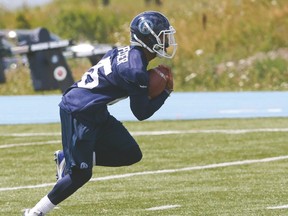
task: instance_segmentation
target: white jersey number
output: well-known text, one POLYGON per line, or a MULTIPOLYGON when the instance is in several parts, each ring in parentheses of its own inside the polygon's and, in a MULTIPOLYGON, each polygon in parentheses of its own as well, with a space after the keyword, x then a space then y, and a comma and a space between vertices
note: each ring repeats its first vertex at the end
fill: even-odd
POLYGON ((99 68, 103 68, 104 70, 105 75, 107 75, 111 73, 112 72, 111 67, 111 62, 109 57, 106 58, 101 60, 96 64, 96 65, 89 69, 89 71, 85 72, 82 77, 80 81, 77 83, 78 87, 91 89, 97 87, 99 83, 99 79, 98 72, 99 68))

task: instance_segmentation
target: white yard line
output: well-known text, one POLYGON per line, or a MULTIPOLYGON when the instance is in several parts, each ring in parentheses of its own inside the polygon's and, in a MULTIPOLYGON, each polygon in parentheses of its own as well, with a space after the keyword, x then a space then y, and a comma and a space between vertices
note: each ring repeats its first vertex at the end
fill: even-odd
POLYGON ((283 205, 279 206, 272 206, 266 208, 268 209, 274 210, 279 209, 288 209, 288 205, 283 205))
MULTIPOLYGON (((257 163, 263 163, 275 161, 288 159, 288 155, 284 156, 281 156, 268 158, 237 161, 227 162, 221 163, 204 165, 200 166, 184 167, 185 168, 171 169, 159 170, 149 171, 130 173, 115 175, 100 177, 96 178, 92 178, 90 181, 94 182, 97 181, 104 181, 117 179, 134 177, 135 176, 151 175, 158 174, 163 174, 179 172, 183 172, 195 170, 200 170, 217 168, 224 167, 235 166, 252 164, 257 163)), ((32 185, 13 187, 0 188, 0 192, 25 189, 40 188, 53 186, 56 183, 45 183, 47 184, 32 185)))
MULTIPOLYGON (((182 130, 173 130, 153 131, 132 131, 131 134, 136 136, 153 135, 162 135, 190 133, 210 133, 231 134, 240 134, 245 133, 266 132, 287 132, 288 128, 257 128, 253 129, 202 129, 182 130)), ((40 133, 0 133, 0 136, 19 137, 48 136, 61 136, 61 132, 49 133, 42 132, 40 133)))
POLYGON ((0 149, 8 148, 19 147, 27 146, 42 145, 57 144, 61 143, 61 140, 54 140, 50 141, 36 142, 23 143, 17 144, 10 144, 0 145, 0 149))
POLYGON ((259 128, 257 129, 231 129, 227 130, 223 129, 210 129, 202 130, 204 129, 185 130, 176 130, 156 131, 148 131, 134 132, 130 133, 135 136, 152 135, 162 135, 179 134, 183 134, 188 133, 186 134, 201 133, 208 133, 215 134, 213 133, 226 134, 243 134, 247 133, 264 132, 287 132, 288 130, 288 128, 259 128))
MULTIPOLYGON (((247 133, 268 132, 288 132, 288 128, 259 128, 257 129, 232 129, 228 130, 222 129, 214 129, 200 130, 202 129, 196 130, 198 129, 192 130, 176 130, 154 131, 146 131, 132 132, 130 133, 134 136, 148 136, 146 135, 153 136, 163 135, 182 134, 189 134, 204 133, 208 133, 215 134, 213 133, 224 134, 243 134, 247 133)), ((52 144, 56 144, 61 143, 61 140, 55 140, 53 141, 33 142, 17 144, 6 144, 0 145, 0 149, 7 148, 19 147, 23 146, 27 146, 52 144)), ((42 136, 61 136, 61 134, 59 133, 10 133, 12 134, 7 133, 5 134, 0 134, 0 136, 21 137, 42 136)))
POLYGON ((62 134, 59 132, 52 133, 48 132, 43 132, 41 133, 1 133, 0 136, 13 137, 33 137, 37 136, 35 137, 42 136, 59 136, 62 134))
POLYGON ((145 210, 151 211, 164 210, 168 209, 182 207, 179 205, 165 205, 163 206, 159 206, 148 208, 145 210))

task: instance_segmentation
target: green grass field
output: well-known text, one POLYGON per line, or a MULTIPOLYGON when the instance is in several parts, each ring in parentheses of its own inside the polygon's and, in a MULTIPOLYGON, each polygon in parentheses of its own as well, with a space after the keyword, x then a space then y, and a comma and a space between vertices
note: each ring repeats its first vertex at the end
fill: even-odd
MULTIPOLYGON (((216 120, 124 122, 127 128, 134 134, 142 149, 144 156, 142 161, 132 166, 119 168, 95 167, 92 180, 68 199, 63 202, 49 215, 62 216, 89 216, 93 215, 110 216, 179 215, 225 215, 241 215, 245 216, 258 215, 288 215, 288 195, 287 191, 288 179, 287 167, 288 157, 288 118, 263 118, 261 119, 236 119, 216 120)), ((60 148, 60 124, 47 124, 43 125, 0 125, 0 207, 0 216, 21 215, 21 209, 31 207, 51 189, 55 180, 55 165, 53 159, 53 152, 60 148)))

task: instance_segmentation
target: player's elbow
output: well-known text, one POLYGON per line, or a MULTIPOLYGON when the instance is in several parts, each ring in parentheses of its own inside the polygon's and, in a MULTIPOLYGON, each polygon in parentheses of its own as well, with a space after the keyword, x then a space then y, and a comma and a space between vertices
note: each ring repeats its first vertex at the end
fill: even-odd
POLYGON ((141 112, 137 111, 137 112, 134 110, 132 110, 134 115, 137 119, 137 120, 142 121, 150 117, 149 115, 148 117, 146 112, 141 112))
POLYGON ((144 106, 131 106, 131 109, 134 116, 140 121, 146 120, 147 119, 152 116, 154 112, 150 112, 152 111, 148 108, 150 107, 144 106))
POLYGON ((143 116, 136 116, 137 120, 142 121, 147 120, 145 119, 148 119, 143 116))

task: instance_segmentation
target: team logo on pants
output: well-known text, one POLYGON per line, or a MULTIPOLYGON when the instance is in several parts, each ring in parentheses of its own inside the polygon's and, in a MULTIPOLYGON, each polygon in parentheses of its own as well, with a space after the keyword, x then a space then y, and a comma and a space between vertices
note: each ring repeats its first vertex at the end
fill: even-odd
POLYGON ((84 162, 83 161, 80 165, 80 169, 87 169, 88 167, 88 165, 84 162))

